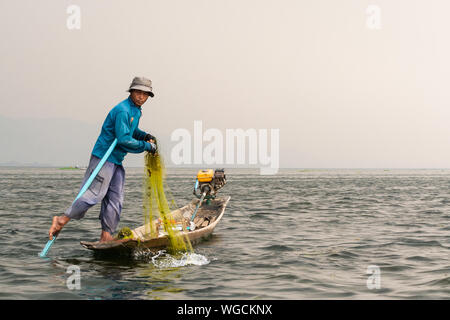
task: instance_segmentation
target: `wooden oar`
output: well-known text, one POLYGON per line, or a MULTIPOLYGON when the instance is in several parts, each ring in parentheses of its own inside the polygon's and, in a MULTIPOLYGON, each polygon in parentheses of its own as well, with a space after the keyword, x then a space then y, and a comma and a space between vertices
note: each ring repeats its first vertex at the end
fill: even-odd
MULTIPOLYGON (((88 189, 95 178, 114 149, 117 144, 117 139, 115 139, 109 148, 88 179, 73 202, 74 203, 78 198, 82 196, 87 189, 88 189)), ((49 240, 44 248, 39 255, 41 257, 45 257, 56 239, 56 236, 54 235, 52 240, 49 240)))

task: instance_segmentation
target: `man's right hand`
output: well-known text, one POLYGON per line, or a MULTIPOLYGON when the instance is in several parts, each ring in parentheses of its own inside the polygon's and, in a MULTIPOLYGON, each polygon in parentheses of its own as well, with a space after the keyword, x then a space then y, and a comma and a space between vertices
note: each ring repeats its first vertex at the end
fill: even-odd
POLYGON ((144 138, 144 141, 151 142, 157 143, 156 142, 156 137, 154 137, 154 136, 150 134, 146 134, 144 138))
POLYGON ((157 145, 153 142, 149 141, 151 142, 149 142, 151 146, 151 151, 149 151, 150 153, 154 155, 157 151, 157 145))
POLYGON ((52 224, 49 231, 49 239, 52 240, 54 236, 56 237, 64 226, 66 224, 70 221, 69 220, 71 219, 64 215, 60 216, 55 216, 53 217, 52 224))

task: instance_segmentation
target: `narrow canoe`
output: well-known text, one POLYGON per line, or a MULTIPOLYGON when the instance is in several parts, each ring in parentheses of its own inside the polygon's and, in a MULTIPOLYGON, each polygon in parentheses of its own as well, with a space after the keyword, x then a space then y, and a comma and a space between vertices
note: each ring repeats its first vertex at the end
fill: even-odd
MULTIPOLYGON (((101 242, 93 242, 81 241, 80 243, 83 247, 99 253, 118 254, 129 254, 138 249, 146 249, 155 252, 159 250, 167 248, 169 243, 167 235, 161 235, 155 238, 147 239, 144 237, 146 226, 141 226, 133 230, 133 237, 131 238, 116 240, 101 242)), ((210 236, 221 219, 225 211, 225 209, 231 197, 227 197, 213 199, 209 204, 203 203, 197 212, 194 222, 196 225, 195 231, 187 231, 189 230, 180 231, 182 236, 186 235, 193 245, 210 236)), ((194 198, 189 204, 181 208, 171 212, 173 217, 191 217, 199 200, 194 198)))

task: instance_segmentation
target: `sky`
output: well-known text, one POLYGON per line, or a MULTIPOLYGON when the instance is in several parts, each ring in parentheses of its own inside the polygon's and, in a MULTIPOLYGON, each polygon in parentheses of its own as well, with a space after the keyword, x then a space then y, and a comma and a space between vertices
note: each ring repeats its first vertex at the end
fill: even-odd
MULTIPOLYGON (((144 105, 140 128, 157 136, 170 165, 170 151, 176 144, 170 137, 180 127, 194 133, 194 121, 202 121, 204 130, 214 128, 225 134, 227 129, 279 130, 279 167, 314 168, 450 168, 450 91, 447 87, 450 73, 450 45, 448 39, 450 3, 445 0, 339 0, 245 0, 170 0, 166 1, 146 0, 117 1, 110 0, 32 1, 0 1, 0 162, 38 163, 52 165, 85 165, 108 111, 127 97, 127 90, 134 75, 152 79, 155 96, 144 105), (71 4, 80 8, 80 29, 68 29, 67 22, 72 15, 66 11, 71 4), (376 18, 378 29, 371 28, 367 22, 375 16, 367 10, 370 5, 380 8, 376 18)), ((124 164, 130 166, 143 165, 143 154, 128 156, 124 164)))

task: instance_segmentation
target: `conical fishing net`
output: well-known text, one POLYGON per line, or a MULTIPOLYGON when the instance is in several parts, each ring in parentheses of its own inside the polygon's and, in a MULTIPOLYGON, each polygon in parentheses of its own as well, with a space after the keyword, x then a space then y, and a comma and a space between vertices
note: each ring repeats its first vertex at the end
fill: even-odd
POLYGON ((192 251, 192 247, 187 235, 183 235, 180 229, 185 230, 185 226, 180 222, 175 221, 172 216, 171 212, 178 209, 173 198, 168 190, 165 179, 166 173, 163 161, 159 152, 154 155, 146 152, 145 159, 144 188, 143 198, 144 220, 146 237, 147 239, 158 237, 162 233, 167 235, 169 242, 168 251, 172 253, 187 251, 192 251), (167 201, 166 192, 171 200, 167 201))

